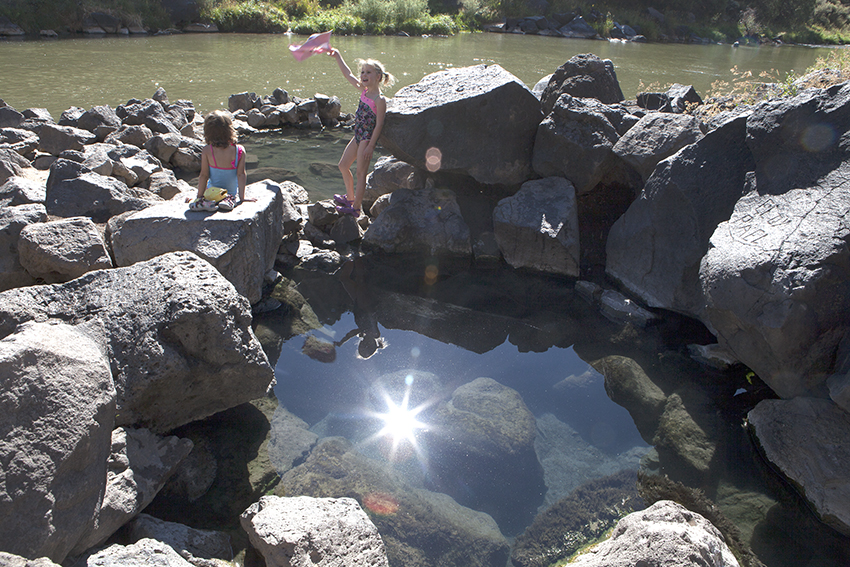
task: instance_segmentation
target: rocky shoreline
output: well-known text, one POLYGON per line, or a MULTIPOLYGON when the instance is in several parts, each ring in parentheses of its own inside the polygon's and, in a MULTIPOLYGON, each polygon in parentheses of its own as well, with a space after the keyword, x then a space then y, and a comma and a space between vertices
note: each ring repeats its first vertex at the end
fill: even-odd
MULTIPOLYGON (((251 327, 252 315, 280 306, 281 297, 269 293, 288 269, 331 272, 356 256, 414 257, 548 274, 614 320, 650 328, 675 313, 703 323, 719 342, 694 352, 706 361, 742 361, 782 399, 762 402, 751 411, 750 426, 766 457, 837 533, 850 536, 850 481, 846 474, 846 436, 850 428, 850 194, 843 183, 850 115, 850 86, 843 84, 714 114, 686 85, 625 102, 610 61, 579 54, 531 90, 497 65, 444 70, 399 91, 389 104, 382 144, 393 156, 381 159, 370 174, 363 216, 339 215, 330 200, 311 203, 302 186, 265 180, 249 185, 247 194, 257 199, 227 213, 188 212, 185 201, 195 190, 184 180, 200 169, 199 115, 190 101, 169 102, 165 91, 120 105, 67 110, 57 122, 41 108, 18 111, 0 103, 0 224, 5 254, 0 261, 0 370, 4 378, 2 455, 17 455, 3 471, 5 497, 0 500, 0 551, 67 564, 103 565, 103 553, 137 556, 174 551, 173 565, 231 558, 178 543, 173 534, 189 528, 168 526, 127 546, 98 550, 121 526, 139 516, 194 448, 192 441, 171 434, 175 429, 261 397, 275 384, 272 367, 251 327), (775 424, 794 424, 819 434, 801 444, 798 429, 775 424)), ((314 523, 285 548, 315 558, 354 538, 367 543, 347 564, 504 565, 511 549, 492 516, 465 507, 445 494, 413 488, 389 476, 342 438, 317 439, 296 416, 279 416, 290 425, 280 444, 290 462, 280 481, 287 497, 314 497, 304 502, 266 496, 242 515, 242 525, 269 565, 285 564, 269 541, 279 537, 283 518, 302 513, 314 523), (373 485, 429 518, 414 526, 393 515, 363 514, 374 491, 373 485), (327 517, 347 517, 344 530, 329 531, 327 517), (419 542, 438 537, 441 556, 419 542), (309 478, 325 478, 321 491, 309 478), (453 537, 438 526, 455 525, 453 537)), ((610 397, 628 408, 645 439, 687 463, 698 476, 711 471, 711 448, 684 449, 669 423, 694 403, 687 392, 664 393, 643 374, 608 358, 599 364, 610 397)), ((483 442, 476 457, 526 477, 541 475, 533 450, 534 419, 511 389, 481 378, 452 394, 479 403, 493 397, 501 411, 517 418, 486 424, 505 440, 499 448, 483 442)), ((334 96, 300 101, 279 88, 269 97, 235 93, 227 103, 243 133, 269 129, 336 127, 347 120, 334 96)), ((625 522, 615 534, 644 533, 634 525, 671 525, 669 534, 702 522, 674 506, 625 522)), ((590 553, 583 564, 605 564, 636 541, 624 535, 590 553)), ((447 403, 440 416, 461 437, 475 438, 467 416, 455 415, 447 403)), ((710 525, 691 539, 700 549, 726 549, 710 525)), ((475 419, 494 420, 493 406, 483 404, 475 419)), ((716 553, 716 565, 735 565, 726 551, 716 553)), ((693 421, 691 440, 707 434, 693 421)), ((447 455, 464 447, 440 445, 447 455)))

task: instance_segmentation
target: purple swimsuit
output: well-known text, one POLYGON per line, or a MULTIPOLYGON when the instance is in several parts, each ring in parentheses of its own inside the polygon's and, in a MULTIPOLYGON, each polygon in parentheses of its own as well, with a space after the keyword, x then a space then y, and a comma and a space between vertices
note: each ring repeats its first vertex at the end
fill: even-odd
POLYGON ((377 123, 377 106, 375 101, 366 96, 365 91, 361 93, 360 101, 355 115, 354 132, 355 141, 359 144, 361 141, 370 140, 377 123))

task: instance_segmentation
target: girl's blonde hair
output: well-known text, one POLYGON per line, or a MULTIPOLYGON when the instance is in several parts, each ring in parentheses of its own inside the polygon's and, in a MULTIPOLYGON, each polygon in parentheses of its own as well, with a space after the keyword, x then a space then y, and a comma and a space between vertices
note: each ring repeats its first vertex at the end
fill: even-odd
POLYGON ((231 113, 225 110, 215 110, 206 116, 204 123, 204 135, 206 143, 214 147, 225 148, 237 142, 237 134, 233 125, 232 117, 231 113))
POLYGON ((377 70, 380 75, 379 78, 379 82, 388 87, 390 87, 395 83, 396 79, 394 76, 386 71, 384 65, 379 61, 375 59, 357 59, 358 69, 360 72, 364 66, 370 66, 377 70))

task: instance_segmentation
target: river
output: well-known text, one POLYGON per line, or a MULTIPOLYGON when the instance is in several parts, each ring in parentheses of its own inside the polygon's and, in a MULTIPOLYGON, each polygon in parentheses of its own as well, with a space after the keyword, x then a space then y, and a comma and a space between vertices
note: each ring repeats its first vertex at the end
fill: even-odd
MULTIPOLYGON (((148 98, 161 85, 172 100, 189 99, 204 113, 225 105, 230 94, 248 91, 266 95, 280 87, 297 96, 309 97, 318 92, 341 97, 344 111, 353 112, 358 94, 343 80, 332 57, 316 56, 299 63, 289 54, 288 44, 301 42, 306 38, 294 35, 215 34, 183 35, 148 37, 115 37, 45 41, 0 41, 0 76, 4 77, 0 97, 17 110, 33 107, 47 108, 56 119, 70 106, 119 105, 131 98, 148 98)), ((379 58, 399 80, 386 94, 418 81, 425 75, 448 67, 497 63, 531 87, 577 53, 590 53, 612 60, 625 97, 633 99, 638 92, 677 83, 693 85, 704 99, 708 96, 715 81, 733 79, 732 68, 782 78, 790 71, 802 72, 829 49, 785 46, 736 47, 722 45, 640 44, 505 34, 477 33, 443 37, 334 37, 331 44, 340 49, 351 66, 357 58, 379 58)))

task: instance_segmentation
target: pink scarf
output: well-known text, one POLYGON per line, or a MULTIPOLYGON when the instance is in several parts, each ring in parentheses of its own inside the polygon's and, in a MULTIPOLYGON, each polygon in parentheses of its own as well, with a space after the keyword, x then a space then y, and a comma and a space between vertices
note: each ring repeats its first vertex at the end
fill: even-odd
POLYGON ((330 51, 331 47, 329 43, 331 31, 311 35, 306 42, 300 45, 290 45, 289 48, 295 58, 299 62, 316 53, 324 53, 330 51))

